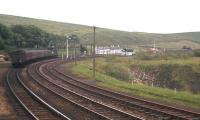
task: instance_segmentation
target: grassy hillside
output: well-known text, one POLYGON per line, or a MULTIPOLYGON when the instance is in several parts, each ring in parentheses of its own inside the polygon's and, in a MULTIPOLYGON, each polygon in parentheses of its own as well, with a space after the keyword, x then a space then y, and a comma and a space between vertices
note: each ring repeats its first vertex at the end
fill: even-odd
MULTIPOLYGON (((200 32, 183 33, 171 34, 154 34, 150 33, 134 32, 130 32, 120 31, 108 29, 101 28, 97 28, 96 40, 98 45, 108 45, 113 44, 118 45, 126 45, 136 47, 141 45, 145 45, 152 46, 153 42, 153 40, 156 40, 157 46, 161 47, 170 48, 182 48, 182 46, 189 46, 193 48, 194 49, 199 49, 200 47, 200 32)), ((92 28, 88 26, 59 22, 44 20, 36 19, 6 15, 0 14, 0 23, 10 26, 11 25, 21 24, 24 25, 34 25, 50 33, 61 35, 70 34, 76 34, 81 38, 81 42, 84 43, 91 43, 92 41, 92 28)))
POLYGON ((178 33, 173 35, 178 35, 184 37, 186 39, 191 39, 191 40, 199 42, 200 40, 200 32, 189 32, 185 33, 178 33))
POLYGON ((81 25, 71 24, 59 22, 44 20, 38 19, 34 19, 30 18, 22 17, 7 15, 0 14, 0 23, 2 23, 10 26, 11 25, 19 25, 17 24, 25 25, 34 25, 50 33, 52 33, 60 35, 65 35, 67 33, 80 33, 84 31, 84 33, 87 33, 89 29, 89 27, 81 25))

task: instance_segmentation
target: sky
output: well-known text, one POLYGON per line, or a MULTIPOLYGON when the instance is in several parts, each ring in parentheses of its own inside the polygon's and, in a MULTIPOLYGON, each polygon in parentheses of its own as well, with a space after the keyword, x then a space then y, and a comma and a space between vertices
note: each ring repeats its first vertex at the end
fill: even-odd
POLYGON ((4 14, 35 18, 65 22, 93 26, 113 29, 125 31, 136 32, 162 33, 174 33, 183 32, 200 31, 200 0, 0 0, 0 14, 4 14))

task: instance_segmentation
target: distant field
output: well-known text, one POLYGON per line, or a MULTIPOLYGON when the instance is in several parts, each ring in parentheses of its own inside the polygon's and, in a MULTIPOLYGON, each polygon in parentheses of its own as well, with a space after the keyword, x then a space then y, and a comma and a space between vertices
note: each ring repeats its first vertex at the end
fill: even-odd
MULTIPOLYGON (((153 41, 156 40, 156 43, 158 47, 166 48, 179 49, 183 47, 181 46, 189 46, 193 49, 200 49, 200 33, 198 32, 185 33, 169 34, 155 34, 139 32, 130 32, 120 31, 108 29, 101 28, 97 28, 96 31, 96 37, 97 45, 109 45, 113 44, 116 45, 120 45, 123 47, 132 47, 136 48, 141 45, 153 46, 153 41)), ((63 36, 67 34, 77 34, 81 39, 81 43, 86 44, 91 44, 93 39, 92 34, 93 36, 92 31, 93 33, 92 27, 88 26, 81 25, 68 23, 59 22, 44 20, 36 19, 21 17, 6 15, 0 14, 0 22, 9 26, 12 25, 20 24, 25 25, 34 25, 50 33, 61 35, 63 36)))
MULTIPOLYGON (((199 98, 200 100, 200 95, 198 94, 194 94, 190 92, 182 91, 177 91, 175 94, 174 90, 163 88, 153 87, 141 84, 132 84, 116 78, 111 76, 106 73, 105 72, 103 68, 109 63, 110 63, 112 59, 112 63, 113 63, 118 66, 122 66, 119 68, 126 68, 130 66, 132 64, 136 64, 146 66, 158 65, 163 64, 168 64, 191 65, 194 67, 193 69, 197 70, 199 63, 200 58, 193 58, 185 60, 177 59, 165 61, 161 60, 145 61, 129 60, 128 58, 122 57, 124 58, 109 58, 103 59, 105 58, 99 58, 97 59, 96 68, 96 76, 95 80, 96 80, 99 86, 102 86, 114 89, 118 91, 121 91, 130 93, 134 95, 136 95, 147 98, 155 99, 172 103, 180 104, 181 105, 188 106, 199 109, 200 107, 200 103, 199 98)), ((78 75, 84 77, 91 79, 93 79, 92 76, 92 64, 91 60, 86 60, 82 61, 79 61, 77 66, 72 65, 71 63, 70 68, 72 67, 73 72, 78 75)))

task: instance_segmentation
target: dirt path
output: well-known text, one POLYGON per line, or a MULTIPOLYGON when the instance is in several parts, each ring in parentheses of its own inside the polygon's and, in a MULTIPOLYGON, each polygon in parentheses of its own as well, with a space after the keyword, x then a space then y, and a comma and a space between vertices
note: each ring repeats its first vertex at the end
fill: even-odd
POLYGON ((7 71, 10 66, 10 64, 8 63, 0 63, 0 120, 13 120, 17 119, 14 111, 11 105, 9 104, 8 99, 6 95, 6 90, 5 92, 4 84, 5 76, 7 71))

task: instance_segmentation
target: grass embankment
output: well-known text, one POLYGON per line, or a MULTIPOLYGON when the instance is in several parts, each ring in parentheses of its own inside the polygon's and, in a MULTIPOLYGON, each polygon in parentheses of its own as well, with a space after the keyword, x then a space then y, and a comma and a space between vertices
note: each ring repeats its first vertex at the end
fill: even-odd
MULTIPOLYGON (((195 108, 200 109, 200 95, 198 94, 194 94, 189 92, 183 91, 177 91, 175 94, 175 91, 170 89, 164 88, 153 87, 141 84, 133 84, 133 85, 127 82, 120 80, 115 77, 110 76, 104 72, 102 68, 106 65, 107 65, 107 62, 111 62, 108 60, 110 59, 98 58, 96 67, 97 71, 96 72, 96 76, 95 80, 97 81, 97 85, 113 89, 118 91, 122 91, 125 92, 140 96, 146 98, 154 99, 177 104, 188 106, 195 108)), ((123 67, 126 67, 132 64, 149 65, 155 65, 164 63, 175 64, 198 64, 199 59, 194 60, 190 59, 185 61, 181 60, 171 60, 167 61, 159 60, 150 61, 132 60, 125 58, 121 57, 123 58, 117 58, 112 62, 123 67)), ((85 61, 80 61, 77 66, 72 66, 72 70, 75 74, 92 79, 92 64, 91 60, 83 60, 85 61)))
POLYGON ((175 89, 183 91, 190 91, 194 93, 200 93, 200 62, 199 64, 200 58, 194 57, 187 57, 185 58, 180 58, 164 60, 142 60, 131 63, 132 66, 136 66, 147 73, 147 74, 150 73, 150 74, 154 73, 155 77, 155 81, 153 82, 157 85, 155 86, 164 87, 175 89))

